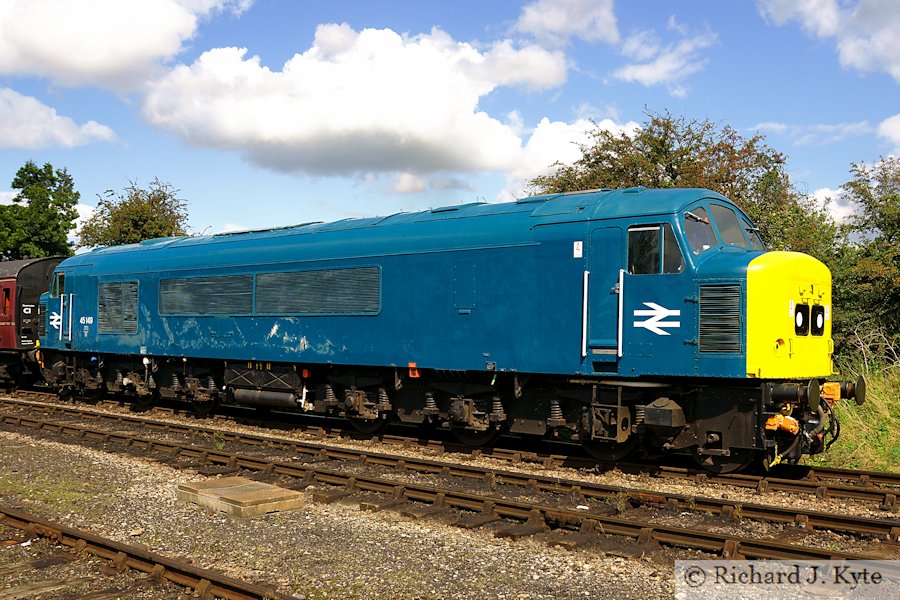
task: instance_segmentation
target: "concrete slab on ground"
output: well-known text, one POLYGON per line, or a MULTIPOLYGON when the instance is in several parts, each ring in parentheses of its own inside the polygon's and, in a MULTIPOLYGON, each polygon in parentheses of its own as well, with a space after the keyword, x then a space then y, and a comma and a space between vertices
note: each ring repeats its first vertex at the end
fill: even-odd
POLYGON ((238 517, 249 517, 267 513, 299 509, 304 506, 304 494, 299 492, 241 477, 224 477, 178 485, 177 500, 190 503, 238 517))

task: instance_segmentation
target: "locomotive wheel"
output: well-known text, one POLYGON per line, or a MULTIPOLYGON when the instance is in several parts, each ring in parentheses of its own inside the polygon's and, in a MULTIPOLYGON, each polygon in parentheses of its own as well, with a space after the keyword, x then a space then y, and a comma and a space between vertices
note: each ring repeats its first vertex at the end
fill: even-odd
POLYGON ((80 394, 80 399, 86 403, 91 404, 97 404, 102 397, 105 393, 105 388, 101 388, 99 389, 87 389, 83 390, 80 394))
POLYGON ((198 401, 192 400, 188 402, 195 416, 202 418, 210 416, 216 411, 221 404, 221 399, 216 398, 206 401, 198 401))
POLYGON ((701 455, 694 453, 693 456, 696 463, 705 470, 715 474, 727 474, 743 470, 753 462, 757 457, 757 453, 753 450, 741 449, 733 449, 730 456, 713 456, 701 455))
POLYGON ((496 426, 492 426, 483 431, 479 431, 471 429, 467 429, 462 427, 451 427, 451 431, 461 444, 471 447, 482 447, 493 443, 501 435, 501 430, 496 426))
POLYGON ((380 433, 389 425, 389 419, 385 416, 380 416, 379 418, 375 419, 350 418, 349 421, 354 430, 362 434, 373 435, 380 433))
POLYGON ((634 454, 638 448, 638 441, 637 436, 632 436, 624 442, 592 440, 583 440, 582 445, 586 452, 594 458, 604 462, 614 462, 622 460, 634 454))
POLYGON ((158 394, 154 391, 153 393, 143 396, 135 396, 131 404, 131 412, 146 412, 151 410, 155 406, 158 399, 158 394))

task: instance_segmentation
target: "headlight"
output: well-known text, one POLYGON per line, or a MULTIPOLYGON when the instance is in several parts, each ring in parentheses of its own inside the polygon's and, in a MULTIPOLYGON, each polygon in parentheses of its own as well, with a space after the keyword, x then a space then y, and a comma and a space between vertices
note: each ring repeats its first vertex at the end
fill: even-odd
POLYGON ((795 333, 798 335, 804 336, 808 335, 810 327, 810 307, 805 304, 798 304, 795 309, 794 321, 795 323, 795 333))
POLYGON ((825 310, 823 306, 819 305, 813 305, 811 313, 810 325, 812 336, 821 336, 824 334, 825 326, 825 310))

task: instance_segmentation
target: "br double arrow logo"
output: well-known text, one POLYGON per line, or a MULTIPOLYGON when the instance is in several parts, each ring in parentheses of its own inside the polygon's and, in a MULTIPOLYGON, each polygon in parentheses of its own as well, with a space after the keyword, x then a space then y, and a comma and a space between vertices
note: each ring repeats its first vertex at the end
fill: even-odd
POLYGON ((633 323, 634 327, 644 328, 652 332, 657 335, 666 336, 671 334, 663 328, 680 328, 680 321, 676 320, 669 321, 665 320, 670 317, 680 317, 680 310, 676 310, 668 309, 660 305, 653 302, 643 302, 643 305, 649 308, 649 310, 641 309, 637 309, 633 311, 633 317, 649 317, 642 321, 636 321, 633 323))

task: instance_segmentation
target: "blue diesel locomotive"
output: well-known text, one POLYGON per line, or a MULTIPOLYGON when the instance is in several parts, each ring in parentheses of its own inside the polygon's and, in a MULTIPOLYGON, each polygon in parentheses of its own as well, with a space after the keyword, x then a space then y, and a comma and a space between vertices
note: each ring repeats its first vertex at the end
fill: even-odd
POLYGON ((633 454, 690 453, 710 471, 735 471, 757 458, 773 463, 823 451, 838 427, 830 405, 840 397, 863 399, 864 383, 826 382, 832 372, 831 275, 821 262, 800 253, 766 251, 751 221, 729 199, 705 189, 652 190, 636 188, 538 196, 502 204, 474 203, 382 217, 311 223, 268 230, 151 240, 132 245, 102 248, 63 261, 55 271, 49 292, 41 298, 43 322, 40 359, 46 381, 62 391, 84 394, 123 392, 146 404, 160 398, 185 400, 203 413, 225 402, 341 415, 362 431, 376 431, 391 419, 450 427, 464 443, 485 445, 501 432, 578 439, 594 456, 616 460, 633 454))

